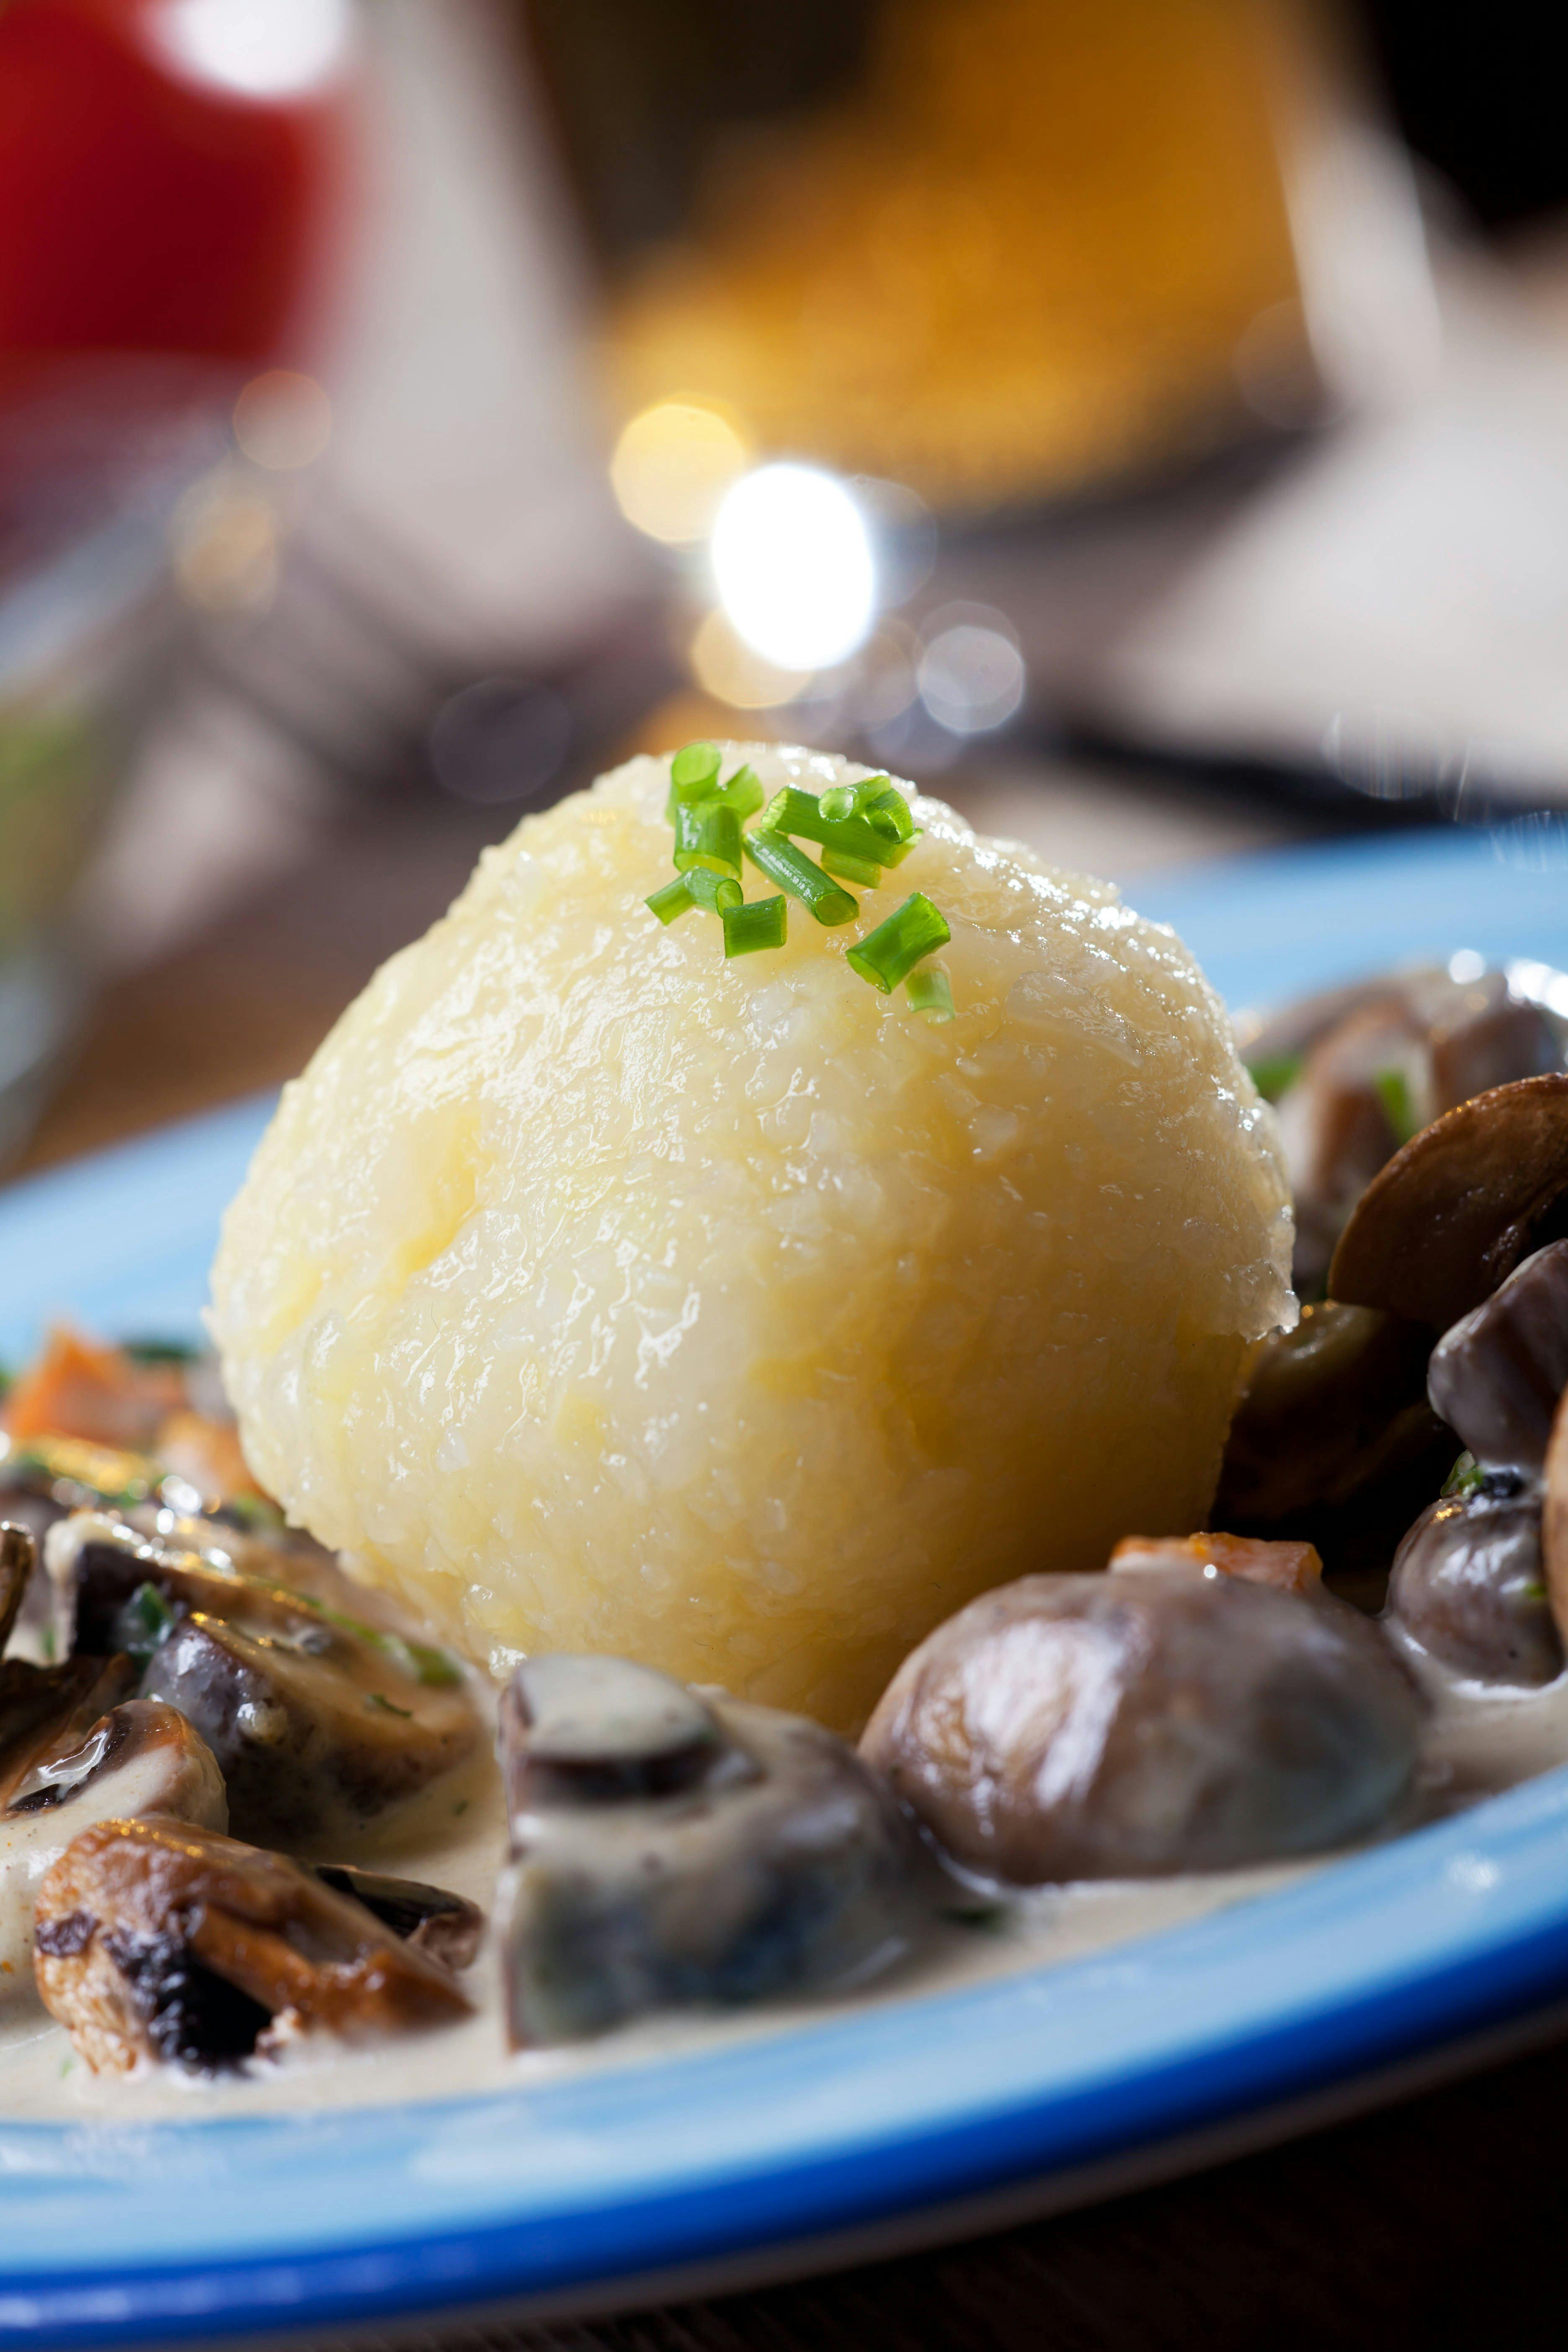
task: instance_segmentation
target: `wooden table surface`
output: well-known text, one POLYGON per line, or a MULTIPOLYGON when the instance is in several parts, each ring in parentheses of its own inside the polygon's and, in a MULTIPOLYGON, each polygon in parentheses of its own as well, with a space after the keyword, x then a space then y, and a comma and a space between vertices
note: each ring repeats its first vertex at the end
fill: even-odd
MULTIPOLYGON (((1568 2043, 1558 2043, 1290 2145, 1089 2210, 935 2251, 773 2288, 605 2319, 528 2329, 447 2327, 415 2338, 420 2352, 1150 2352, 1308 2344, 1382 2352, 1460 2341, 1561 2345, 1568 2336, 1562 2253, 1568 2109, 1568 2043)), ((383 955, 418 930, 456 892, 495 818, 426 813, 341 824, 306 866, 110 993, 100 1005, 21 1164, 36 1167, 289 1076, 383 955)), ((1134 865, 1190 848, 1242 846, 1260 837, 1256 820, 1211 809, 1173 834, 1156 811, 1067 790, 1037 803, 1037 836, 1065 857, 1095 864, 1096 828, 1134 865)), ((1006 830, 1025 830, 1031 804, 1012 786, 1006 830)), ((995 797, 976 816, 1003 813, 995 797)))

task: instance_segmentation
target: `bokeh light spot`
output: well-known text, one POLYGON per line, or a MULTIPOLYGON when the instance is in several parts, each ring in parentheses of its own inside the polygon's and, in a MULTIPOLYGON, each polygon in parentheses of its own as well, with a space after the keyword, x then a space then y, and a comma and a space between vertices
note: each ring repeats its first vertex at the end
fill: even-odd
POLYGON ((236 95, 264 100, 302 95, 330 81, 345 63, 353 29, 348 0, 166 0, 150 22, 150 31, 169 63, 187 78, 209 83, 236 95))
POLYGON ((693 545, 708 536, 726 491, 746 467, 751 457, 743 437, 728 417, 707 406, 668 400, 650 406, 631 419, 620 436, 610 466, 612 488, 626 519, 647 535, 669 545, 693 545))
POLYGON ((715 610, 704 619, 690 646, 690 662, 695 679, 708 694, 737 709, 751 709, 774 708, 793 700, 810 681, 813 672, 785 668, 766 660, 739 636, 725 614, 715 610))
POLYGON ((941 614, 927 639, 919 667, 920 695, 931 717, 951 731, 963 736, 989 731, 1006 724, 1023 702, 1026 678, 1025 661, 1004 617, 975 607, 942 625, 941 614))
POLYGON ((876 574, 869 533, 861 509, 843 484, 825 471, 794 463, 774 463, 742 477, 726 494, 714 526, 710 553, 721 606, 739 636, 764 659, 784 669, 817 670, 843 660, 862 644, 872 627, 876 607, 876 574))
POLYGON ((271 370, 257 377, 244 387, 234 404, 233 425, 236 441, 242 453, 255 464, 272 470, 293 470, 309 465, 325 450, 331 432, 331 407, 325 391, 310 376, 286 370, 271 370))

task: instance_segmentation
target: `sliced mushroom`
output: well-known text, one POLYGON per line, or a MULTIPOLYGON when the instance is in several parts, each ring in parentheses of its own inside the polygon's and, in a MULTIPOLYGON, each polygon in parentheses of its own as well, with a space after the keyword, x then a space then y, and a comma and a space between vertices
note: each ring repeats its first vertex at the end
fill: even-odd
POLYGON ((1109 1564, 1111 1572, 1139 1572, 1173 1568, 1214 1571, 1309 1597, 1321 1592, 1322 1562, 1315 1548, 1308 1542, 1259 1540, 1222 1533, 1202 1533, 1184 1538, 1128 1538, 1116 1544, 1109 1564))
POLYGON ((1329 1275, 1329 1291, 1335 1299, 1381 1308, 1444 1332, 1494 1292, 1531 1253, 1561 1237, 1568 1224, 1568 1074, 1553 1073, 1493 1088, 1443 1116, 1405 1144, 1364 1192, 1340 1240, 1329 1275))
POLYGON ((1466 1678, 1521 1687, 1550 1684, 1563 1670, 1564 1654, 1542 1580, 1541 1498, 1517 1472, 1503 1472, 1482 1479, 1467 1493, 1445 1496, 1421 1515, 1399 1549, 1391 1579, 1386 1616, 1395 1632, 1451 1671, 1466 1678))
POLYGON ((144 1661, 142 1691, 180 1707, 210 1744, 226 1780, 233 1826, 258 1841, 291 1845, 339 1843, 466 1759, 479 1743, 479 1720, 458 1669, 446 1654, 193 1552, 177 1550, 104 1515, 83 1513, 50 1531, 46 1554, 60 1599, 62 1633, 89 1644, 109 1636, 144 1661))
POLYGON ((503 1699, 500 1737, 514 1853, 500 1889, 500 1915, 510 2029, 514 2044, 563 2042, 599 2032, 641 2012, 697 2004, 737 2004, 864 1977, 902 1951, 911 1930, 918 1856, 907 1825, 872 1772, 836 1737, 805 1719, 690 1690, 627 1660, 553 1658, 527 1661, 503 1699))
POLYGON ((1320 1852, 1365 1834, 1387 1816, 1409 1783, 1415 1759, 1421 1702, 1380 1630, 1355 1612, 1185 1565, 1141 1574, 1031 1576, 980 1598, 926 1639, 900 1669, 871 1718, 861 1748, 941 1848, 975 1874, 1016 1884, 1212 1870, 1320 1852))
POLYGON ((1550 1604, 1560 1635, 1568 1645, 1568 1394, 1560 1402, 1547 1451, 1542 1477, 1542 1554, 1550 1604))
POLYGON ((1226 1526, 1265 1527, 1366 1496, 1436 1445, 1446 1471, 1454 1448, 1436 1423, 1424 1392, 1431 1334, 1422 1327, 1366 1308, 1329 1301, 1304 1305, 1295 1330, 1271 1333, 1251 1349, 1226 1448, 1215 1514, 1226 1526))
POLYGON ((404 1942, 412 1945, 457 1972, 468 1968, 476 1955, 484 1917, 478 1906, 460 1896, 424 1883, 371 1873, 342 1865, 316 1865, 315 1875, 331 1890, 358 1901, 404 1942))
POLYGON ((1429 966, 1327 992, 1286 1008, 1241 1044, 1261 1088, 1277 1102, 1297 1211, 1297 1286, 1313 1292, 1322 1284, 1339 1233, 1361 1192, 1411 1133, 1479 1091, 1563 1067, 1559 1032, 1516 971, 1484 972, 1472 981, 1457 981, 1446 968, 1429 966))
POLYGON ((310 2031, 356 2042, 443 2025, 468 2014, 469 2003, 439 1961, 393 1934, 366 1909, 296 1864, 221 1835, 154 1820, 111 1820, 82 1832, 48 1872, 38 1896, 34 1964, 40 1995, 94 2070, 129 2071, 140 2062, 176 2063, 199 2073, 225 2070, 310 2031))
POLYGON ((1535 1252, 1489 1297, 1445 1333, 1430 1358, 1427 1384, 1431 1404, 1480 1463, 1537 1474, 1542 1470, 1559 1401, 1568 1384, 1568 1240, 1535 1252))
POLYGON ((37 1564, 37 1549, 31 1530, 8 1520, 0 1522, 0 1657, 4 1656, 37 1564))
POLYGON ((81 1655, 57 1665, 41 1666, 17 1658, 0 1661, 0 1806, 7 1803, 41 1753, 73 1748, 100 1717, 131 1696, 139 1676, 132 1658, 81 1655))
POLYGON ((203 1828, 226 1829, 227 1816, 223 1780, 212 1754, 188 1723, 174 1709, 148 1701, 128 1701, 100 1717, 79 1743, 52 1748, 18 1785, 0 1815, 0 1999, 33 1987, 31 1962, 35 1903, 41 1882, 73 1839, 89 1825, 108 1818, 163 1815, 203 1828))

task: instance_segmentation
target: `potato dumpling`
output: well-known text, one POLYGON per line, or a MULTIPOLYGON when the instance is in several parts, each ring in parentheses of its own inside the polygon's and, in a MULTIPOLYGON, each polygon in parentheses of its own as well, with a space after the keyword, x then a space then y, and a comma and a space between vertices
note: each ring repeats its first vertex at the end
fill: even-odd
MULTIPOLYGON (((381 970, 284 1097, 226 1223, 214 1273, 213 1327, 251 1468, 299 1522, 500 1672, 526 1651, 612 1652, 852 1730, 910 1646, 977 1591, 1030 1570, 1100 1568, 1118 1536, 1184 1531, 1204 1523, 1246 1342, 1289 1316, 1290 1218, 1273 1119, 1236 1058, 1224 1010, 1178 940, 1129 910, 1110 886, 1058 873, 922 798, 923 838, 842 928, 824 929, 792 900, 786 946, 725 961, 719 921, 698 910, 663 929, 643 903, 670 875, 667 760, 639 757, 488 850, 452 912, 381 970), (858 977, 844 954, 914 888, 945 912, 956 1018, 941 1025, 858 977)), ((726 745, 725 761, 814 792, 868 772, 801 749, 726 745)))

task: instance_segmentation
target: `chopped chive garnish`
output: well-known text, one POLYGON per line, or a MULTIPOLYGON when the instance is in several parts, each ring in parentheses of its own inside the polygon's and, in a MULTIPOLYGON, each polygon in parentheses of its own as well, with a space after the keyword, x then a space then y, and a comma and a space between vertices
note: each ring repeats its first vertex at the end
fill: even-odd
POLYGON ((690 805, 683 803, 676 811, 674 864, 679 873, 699 866, 739 879, 742 868, 742 830, 739 816, 721 802, 710 799, 690 805))
POLYGON ((1486 1474, 1478 1464, 1473 1454, 1467 1450, 1458 1457, 1442 1488, 1444 1496, 1454 1495, 1465 1496, 1476 1491, 1484 1482, 1486 1474))
POLYGON ((120 1613, 115 1629, 119 1645, 130 1655, 142 1662, 149 1658, 160 1648, 179 1622, 177 1614, 157 1586, 149 1581, 138 1586, 120 1613))
POLYGON ((1398 1141, 1402 1145, 1416 1134, 1420 1122, 1415 1112, 1405 1074, 1398 1068, 1388 1068, 1374 1074, 1373 1085, 1398 1141))
POLYGON ((671 783, 679 799, 687 803, 703 798, 712 793, 717 785, 721 764, 721 755, 717 745, 707 741, 692 741, 675 753, 671 764, 671 783))
POLYGON ((691 909, 697 902, 684 876, 678 877, 649 896, 645 902, 663 925, 668 925, 691 909))
POLYGON ((364 1705, 370 1708, 405 1719, 412 1719, 412 1710, 396 1706, 380 1693, 373 1692, 366 1695, 364 1705))
POLYGON ((1269 1103, 1276 1103, 1295 1082, 1302 1071, 1305 1056, 1299 1053, 1264 1056, 1247 1065, 1258 1092, 1269 1103))
POLYGON ((890 993, 921 959, 950 941, 950 928, 935 905, 923 894, 916 891, 866 939, 847 951, 846 961, 861 976, 884 993, 890 993))
POLYGON ((762 950, 781 948, 785 942, 787 924, 786 901, 781 894, 723 911, 724 949, 726 959, 762 950))
POLYGON ((841 821, 855 814, 859 802, 860 787, 845 782, 829 788, 819 796, 819 806, 823 815, 832 821, 841 821))
POLYGON ((919 831, 904 795, 884 777, 861 789, 860 812, 876 829, 900 842, 912 842, 919 831))
POLYGON ((933 1024, 949 1022, 954 1014, 954 1003, 948 974, 942 965, 931 965, 910 971, 907 982, 907 994, 910 1005, 933 1024))
POLYGON ((824 870, 844 881, 852 882, 864 888, 874 888, 879 886, 885 870, 873 861, 849 855, 831 846, 824 846, 820 862, 824 870))
POLYGON ((714 796, 742 821, 763 808, 765 796, 763 786, 750 764, 739 768, 714 796))
POLYGON ((692 866, 681 879, 694 903, 709 911, 721 913, 741 905, 743 899, 743 890, 740 881, 726 874, 719 874, 704 867, 692 866))
POLYGON ((759 831, 804 838, 882 866, 895 862, 901 852, 863 817, 858 815, 837 821, 825 817, 816 797, 795 787, 784 787, 772 799, 763 814, 759 831))
POLYGON ((745 852, 764 875, 805 903, 819 923, 832 927, 852 919, 858 910, 857 900, 827 877, 810 858, 783 837, 755 833, 745 836, 745 852))

